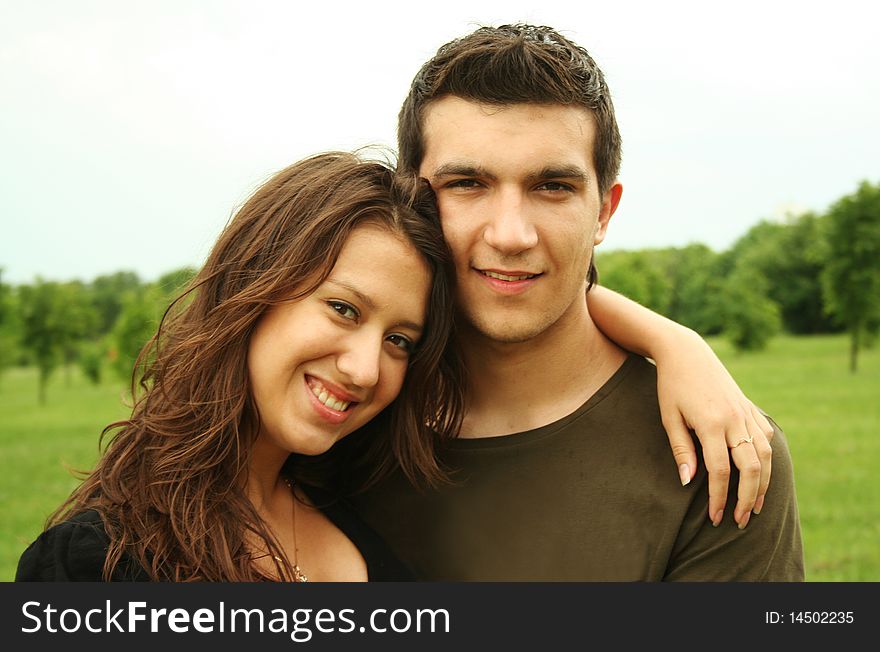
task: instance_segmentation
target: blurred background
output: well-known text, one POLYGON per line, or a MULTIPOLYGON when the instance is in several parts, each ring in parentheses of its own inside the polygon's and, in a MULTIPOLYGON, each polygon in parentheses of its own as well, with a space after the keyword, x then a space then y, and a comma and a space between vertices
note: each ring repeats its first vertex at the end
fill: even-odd
POLYGON ((686 1, 589 3, 540 9, 522 0, 449 2, 434 6, 391 3, 243 1, 122 3, 103 1, 17 3, 0 1, 0 580, 12 580, 18 556, 77 482, 69 470, 90 468, 98 454, 98 434, 108 422, 127 416, 126 391, 134 359, 170 300, 195 272, 236 207, 269 175, 301 157, 329 149, 373 148, 381 156, 394 147, 397 110, 417 69, 440 45, 481 25, 523 21, 554 26, 590 51, 609 79, 623 138, 623 200, 597 256, 601 282, 698 331, 708 339, 748 395, 786 430, 794 459, 809 581, 880 581, 880 355, 872 344, 880 326, 880 50, 875 35, 879 9, 870 2, 740 2, 734 7, 686 1))

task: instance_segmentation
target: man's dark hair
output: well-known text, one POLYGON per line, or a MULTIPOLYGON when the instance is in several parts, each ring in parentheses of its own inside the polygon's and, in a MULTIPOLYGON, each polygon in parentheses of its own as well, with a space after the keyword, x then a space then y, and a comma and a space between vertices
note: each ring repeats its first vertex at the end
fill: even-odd
POLYGON ((398 129, 399 167, 405 172, 417 172, 424 155, 423 121, 425 109, 434 100, 451 95, 467 100, 491 105, 532 104, 557 104, 584 107, 595 117, 596 131, 593 158, 600 192, 605 193, 617 178, 621 156, 621 141, 610 93, 601 71, 587 51, 548 27, 517 24, 497 27, 483 27, 468 35, 443 45, 416 75, 399 114, 398 129))

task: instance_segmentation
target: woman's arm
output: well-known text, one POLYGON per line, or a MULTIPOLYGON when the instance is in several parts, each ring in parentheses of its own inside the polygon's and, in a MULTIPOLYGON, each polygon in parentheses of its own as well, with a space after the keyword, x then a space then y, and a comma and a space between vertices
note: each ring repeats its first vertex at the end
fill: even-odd
POLYGON ((752 511, 760 513, 769 483, 771 470, 770 440, 774 432, 766 418, 743 393, 709 346, 698 334, 606 288, 594 286, 588 294, 588 304, 592 318, 605 335, 626 350, 654 359, 658 370, 658 396, 662 420, 668 435, 682 483, 686 484, 693 478, 697 463, 694 443, 690 431, 694 431, 703 448, 703 456, 709 476, 709 517, 716 526, 720 523, 725 506, 730 469, 729 456, 733 458, 740 474, 737 505, 733 516, 741 529, 745 527, 752 511))

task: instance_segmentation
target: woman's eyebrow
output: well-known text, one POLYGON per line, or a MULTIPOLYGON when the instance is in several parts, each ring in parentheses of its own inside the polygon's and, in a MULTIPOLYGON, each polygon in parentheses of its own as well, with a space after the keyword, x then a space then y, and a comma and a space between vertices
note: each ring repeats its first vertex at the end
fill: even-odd
MULTIPOLYGON (((376 305, 369 296, 365 294, 352 284, 342 280, 334 279, 328 279, 325 283, 347 291, 351 293, 370 310, 376 310, 376 305)), ((407 320, 401 320, 394 325, 397 326, 408 328, 420 334, 422 333, 424 327, 420 324, 407 320)))
POLYGON ((413 331, 421 336, 423 330, 423 326, 407 320, 403 320, 395 324, 395 327, 403 327, 413 331))
POLYGON ((370 297, 363 293, 355 286, 345 281, 334 279, 328 279, 326 283, 348 291, 355 295, 368 309, 375 310, 375 304, 370 297))

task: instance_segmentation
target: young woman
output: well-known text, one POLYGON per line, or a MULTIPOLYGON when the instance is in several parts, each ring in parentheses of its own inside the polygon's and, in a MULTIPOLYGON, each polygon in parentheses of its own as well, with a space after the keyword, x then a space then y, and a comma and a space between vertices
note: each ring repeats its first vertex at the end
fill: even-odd
POLYGON ((78 580, 127 579, 224 581, 402 579, 402 574, 375 535, 337 504, 321 512, 284 469, 290 453, 317 456, 351 433, 362 442, 358 457, 375 474, 397 464, 416 482, 434 482, 441 476, 432 453, 430 430, 451 437, 460 419, 462 401, 454 358, 445 353, 453 313, 447 253, 429 190, 397 181, 388 167, 339 153, 315 156, 283 170, 254 193, 224 231, 188 293, 178 300, 143 355, 145 367, 131 418, 108 428, 119 427, 96 468, 51 519, 52 526, 22 555, 17 580, 78 580))
MULTIPOLYGON (((377 535, 322 488, 340 472, 353 472, 367 484, 398 465, 414 484, 436 485, 444 480, 434 456, 433 442, 456 435, 463 414, 462 371, 452 340, 452 273, 430 190, 414 182, 395 180, 389 167, 341 152, 316 156, 286 168, 257 190, 226 228, 190 289, 174 304, 142 356, 139 390, 131 418, 106 428, 116 432, 94 470, 50 519, 50 527, 21 555, 17 580, 400 580, 409 576, 377 535)), ((700 433, 710 471, 728 463, 724 439, 748 416, 757 435, 761 428, 752 407, 702 341, 693 334, 609 292, 594 287, 589 300, 598 324, 623 345, 656 358, 659 364, 661 405, 684 483, 697 468, 688 426, 700 433)), ((748 510, 769 481, 745 479, 748 510)))

